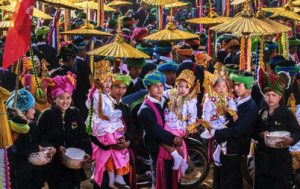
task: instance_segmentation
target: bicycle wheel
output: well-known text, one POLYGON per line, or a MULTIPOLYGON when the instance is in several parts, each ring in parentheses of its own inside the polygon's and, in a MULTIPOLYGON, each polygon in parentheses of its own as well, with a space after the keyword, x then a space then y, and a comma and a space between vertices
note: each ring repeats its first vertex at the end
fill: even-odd
POLYGON ((188 164, 189 166, 186 172, 186 176, 182 178, 181 179, 181 184, 182 186, 188 188, 186 187, 196 186, 203 182, 206 178, 209 172, 210 166, 208 162, 208 159, 206 151, 203 147, 195 146, 197 145, 193 145, 188 147, 188 151, 189 157, 188 164))

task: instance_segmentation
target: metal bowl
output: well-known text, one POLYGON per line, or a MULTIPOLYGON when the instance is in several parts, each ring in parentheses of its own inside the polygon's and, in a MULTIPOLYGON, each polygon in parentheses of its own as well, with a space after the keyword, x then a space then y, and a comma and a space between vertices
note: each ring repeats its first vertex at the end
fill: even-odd
POLYGON ((67 148, 65 153, 62 156, 63 164, 67 167, 71 169, 81 169, 83 166, 85 162, 84 156, 85 158, 85 152, 83 150, 76 148, 67 148))
POLYGON ((288 137, 290 136, 290 132, 286 131, 273 131, 275 132, 270 132, 267 134, 265 144, 266 142, 266 146, 273 148, 286 148, 286 146, 280 147, 277 145, 276 144, 280 139, 280 137, 288 137))
POLYGON ((29 162, 33 165, 38 166, 42 166, 47 164, 51 162, 52 160, 52 158, 50 154, 49 153, 49 149, 41 151, 38 152, 32 153, 28 156, 28 158, 29 162))

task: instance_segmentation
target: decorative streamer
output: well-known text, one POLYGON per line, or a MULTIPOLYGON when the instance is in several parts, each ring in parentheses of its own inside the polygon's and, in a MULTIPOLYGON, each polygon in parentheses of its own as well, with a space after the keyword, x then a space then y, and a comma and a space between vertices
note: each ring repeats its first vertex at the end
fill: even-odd
POLYGON ((247 66, 246 64, 247 68, 246 66, 247 71, 249 71, 250 73, 251 69, 251 55, 252 55, 251 53, 252 41, 250 36, 247 36, 247 46, 246 51, 247 51, 246 53, 247 57, 246 55, 247 59, 247 66))
POLYGON ((48 36, 48 44, 57 50, 58 50, 59 40, 58 34, 59 30, 59 19, 61 11, 60 9, 57 9, 55 15, 53 19, 53 27, 52 27, 50 32, 48 36))
POLYGON ((239 68, 240 70, 244 70, 245 56, 245 39, 244 35, 242 35, 241 40, 241 45, 240 50, 241 48, 240 55, 240 63, 239 68))

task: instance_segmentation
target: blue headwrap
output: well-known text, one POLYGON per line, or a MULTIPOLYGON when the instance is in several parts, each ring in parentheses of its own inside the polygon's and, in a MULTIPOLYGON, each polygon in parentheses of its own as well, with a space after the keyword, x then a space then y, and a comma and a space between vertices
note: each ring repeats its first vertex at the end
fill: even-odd
POLYGON ((144 79, 143 80, 143 81, 145 87, 149 86, 153 84, 160 83, 165 84, 166 80, 166 77, 160 72, 157 71, 146 75, 144 79))
POLYGON ((169 53, 170 53, 172 49, 172 47, 163 47, 155 46, 154 48, 154 52, 159 54, 160 53, 164 53, 162 54, 169 53))
POLYGON ((178 64, 177 64, 173 61, 169 60, 167 61, 166 62, 166 63, 161 64, 158 66, 158 70, 161 72, 168 71, 172 71, 176 72, 177 71, 179 67, 178 64))
POLYGON ((155 50, 151 47, 144 47, 139 44, 136 46, 136 50, 137 49, 149 55, 150 56, 152 56, 154 51, 155 50))
MULTIPOLYGON (((28 91, 24 89, 20 89, 18 92, 16 107, 18 109, 21 111, 26 111, 35 106, 35 100, 32 94, 28 91)), ((15 91, 9 98, 7 101, 6 106, 10 108, 12 108, 14 103, 15 91)))

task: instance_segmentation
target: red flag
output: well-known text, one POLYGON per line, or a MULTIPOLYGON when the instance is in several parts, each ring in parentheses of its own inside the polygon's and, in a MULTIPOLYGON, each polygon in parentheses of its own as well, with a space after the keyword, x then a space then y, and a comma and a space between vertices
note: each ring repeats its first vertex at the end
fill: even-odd
POLYGON ((29 50, 30 46, 31 27, 32 25, 32 17, 34 5, 34 0, 22 0, 20 3, 18 11, 16 11, 16 16, 12 17, 16 19, 14 19, 14 26, 10 28, 9 28, 4 49, 3 60, 3 68, 7 68, 20 58, 29 50))

